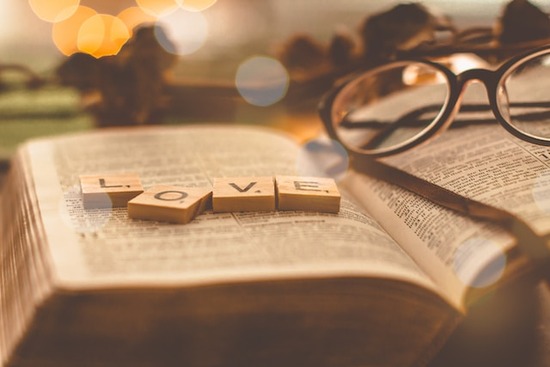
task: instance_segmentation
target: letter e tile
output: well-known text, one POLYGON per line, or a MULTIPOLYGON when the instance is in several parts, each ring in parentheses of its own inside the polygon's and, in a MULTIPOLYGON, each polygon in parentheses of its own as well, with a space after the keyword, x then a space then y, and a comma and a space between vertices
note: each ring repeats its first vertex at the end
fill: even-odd
POLYGON ((92 208, 99 208, 122 207, 126 206, 129 200, 142 193, 143 189, 141 184, 139 175, 132 173, 123 173, 121 174, 87 175, 79 176, 84 207, 87 209, 92 208))
POLYGON ((303 177, 289 176, 276 176, 276 185, 278 205, 278 210, 296 210, 311 211, 333 213, 338 213, 340 208, 340 201, 341 197, 336 184, 332 178, 303 177))
POLYGON ((189 222, 205 210, 211 207, 212 188, 208 187, 184 187, 160 185, 151 188, 128 202, 128 217, 135 219, 150 220, 184 224, 189 222))
POLYGON ((256 211, 273 211, 276 209, 275 202, 275 191, 273 177, 235 177, 231 178, 215 178, 213 190, 213 212, 233 212, 256 211))

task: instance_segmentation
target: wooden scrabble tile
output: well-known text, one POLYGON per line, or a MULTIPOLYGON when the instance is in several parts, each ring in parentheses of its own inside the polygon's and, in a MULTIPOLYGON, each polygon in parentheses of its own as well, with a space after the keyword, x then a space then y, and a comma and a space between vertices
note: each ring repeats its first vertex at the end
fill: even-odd
POLYGON ((91 175, 83 175, 79 176, 83 198, 83 203, 85 208, 98 208, 123 207, 127 205, 128 201, 143 192, 143 188, 140 181, 139 175, 132 173, 123 173, 119 174, 91 175))
POLYGON ((128 216, 134 219, 151 220, 176 223, 184 224, 189 222, 198 215, 211 206, 212 188, 184 187, 160 185, 151 188, 128 202, 128 216))
POLYGON ((332 178, 301 177, 291 176, 275 176, 276 183, 278 210, 297 210, 335 213, 339 212, 341 197, 335 182, 332 178))
POLYGON ((213 196, 213 212, 232 212, 255 211, 273 211, 276 209, 275 200, 275 191, 273 177, 236 177, 232 178, 218 178, 214 179, 213 196))

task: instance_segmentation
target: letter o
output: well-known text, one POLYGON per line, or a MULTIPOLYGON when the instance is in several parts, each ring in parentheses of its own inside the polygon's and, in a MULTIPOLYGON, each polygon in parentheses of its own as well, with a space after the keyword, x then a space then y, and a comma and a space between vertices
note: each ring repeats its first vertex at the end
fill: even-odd
POLYGON ((166 201, 176 201, 185 199, 188 195, 186 192, 174 190, 170 190, 166 191, 163 191, 158 193, 154 195, 154 198, 159 200, 166 201), (163 195, 169 194, 173 194, 173 193, 181 195, 178 197, 164 198, 163 195))

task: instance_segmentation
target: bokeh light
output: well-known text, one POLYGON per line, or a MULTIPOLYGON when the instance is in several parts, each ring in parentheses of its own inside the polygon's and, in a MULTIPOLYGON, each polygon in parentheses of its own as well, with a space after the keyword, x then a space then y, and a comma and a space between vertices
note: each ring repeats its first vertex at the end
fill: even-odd
POLYGON ((198 12, 196 11, 203 11, 207 9, 213 5, 218 1, 216 0, 177 0, 177 3, 185 10, 198 12))
POLYGON ((502 276, 506 268, 507 258, 501 246, 486 238, 472 238, 467 240, 458 247, 454 255, 453 263, 455 271, 462 283, 471 287, 478 288, 488 287, 498 281, 502 276), (482 269, 481 273, 478 272, 482 269))
POLYGON ((258 10, 258 6, 236 7, 229 3, 219 2, 217 5, 208 11, 208 19, 210 23, 210 34, 211 38, 210 42, 218 48, 229 50, 233 48, 245 47, 254 42, 261 42, 267 38, 271 30, 268 14, 262 12, 258 10), (255 32, 249 32, 252 28, 255 32))
POLYGON ((97 13, 94 9, 80 5, 72 16, 65 20, 54 24, 52 30, 52 38, 54 43, 60 52, 68 56, 79 51, 77 42, 79 31, 83 23, 88 19, 96 15, 97 13))
POLYGON ((29 0, 29 4, 36 16, 45 21, 54 23, 65 20, 74 14, 80 4, 80 0, 29 0))
POLYGON ((160 17, 165 16, 177 10, 179 6, 175 0, 136 0, 137 5, 146 13, 156 17, 160 17))
POLYGON ((157 18, 149 14, 144 12, 141 8, 137 7, 129 7, 120 12, 117 16, 126 26, 130 33, 133 33, 133 30, 137 27, 144 24, 151 24, 156 22, 157 18))
POLYGON ((532 189, 532 196, 535 203, 540 211, 548 216, 550 213, 550 169, 546 169, 539 173, 533 185, 532 189))
POLYGON ((105 14, 97 14, 84 21, 78 33, 77 45, 79 50, 92 55, 97 58, 116 54, 127 41, 130 37, 130 33, 124 22, 114 16, 105 14))
POLYGON ((12 17, 18 5, 11 0, 0 0, 0 8, 3 10, 0 14, 0 42, 12 39, 13 37, 16 22, 18 21, 18 17, 12 17))
POLYGON ((190 12, 181 9, 171 14, 160 18, 158 22, 159 27, 155 29, 166 33, 156 33, 158 42, 169 52, 181 55, 188 55, 193 53, 203 46, 207 39, 209 33, 208 22, 202 13, 198 12, 190 12), (173 48, 175 45, 175 51, 173 48), (167 42, 169 40, 172 42, 167 42))
POLYGON ((81 234, 91 234, 102 230, 109 222, 113 215, 112 202, 107 193, 103 198, 99 198, 103 208, 99 209, 84 209, 82 201, 82 197, 81 190, 79 185, 75 185, 68 188, 64 194, 64 197, 58 202, 58 212, 61 220, 64 225, 76 233, 81 234), (77 208, 76 210, 69 208, 77 208))
POLYGON ((287 91, 289 82, 289 76, 284 66, 277 60, 270 57, 260 56, 256 56, 247 60, 240 65, 237 71, 236 78, 236 87, 243 98, 249 103, 258 106, 268 106, 274 104, 284 97, 287 91))
POLYGON ((323 136, 309 140, 302 146, 298 154, 296 162, 296 167, 298 174, 303 176, 326 177, 330 177, 336 180, 343 178, 349 166, 349 155, 343 146, 335 140, 323 136))

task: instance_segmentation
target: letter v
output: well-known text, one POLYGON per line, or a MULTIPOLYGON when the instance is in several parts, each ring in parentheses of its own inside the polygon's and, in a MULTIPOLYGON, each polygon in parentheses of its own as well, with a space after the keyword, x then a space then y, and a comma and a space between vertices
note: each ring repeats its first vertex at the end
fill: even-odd
POLYGON ((228 184, 237 190, 242 193, 242 192, 246 192, 250 190, 257 182, 252 182, 248 184, 244 189, 240 188, 237 184, 233 183, 230 183, 228 184))

